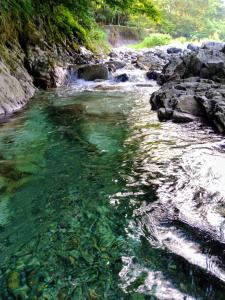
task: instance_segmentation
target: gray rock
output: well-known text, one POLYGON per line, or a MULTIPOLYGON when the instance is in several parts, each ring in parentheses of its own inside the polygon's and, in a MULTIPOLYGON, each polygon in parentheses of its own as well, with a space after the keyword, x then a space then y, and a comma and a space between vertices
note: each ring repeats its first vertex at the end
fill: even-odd
POLYGON ((109 78, 109 74, 108 69, 105 65, 101 64, 97 64, 99 65, 91 65, 83 66, 78 69, 78 77, 79 79, 83 79, 87 81, 93 81, 97 79, 102 79, 106 80, 109 78))
POLYGON ((0 116, 1 118, 11 114, 16 111, 22 108, 26 104, 30 97, 34 96, 35 89, 32 83, 32 80, 26 70, 21 67, 18 68, 15 74, 11 74, 10 70, 0 61, 0 116))
POLYGON ((166 82, 196 76, 203 78, 210 79, 214 81, 221 82, 225 82, 225 54, 222 49, 224 49, 223 44, 219 44, 213 48, 207 44, 198 50, 190 53, 185 52, 180 56, 172 56, 169 63, 163 68, 162 73, 158 79, 158 83, 162 85, 166 82))
POLYGON ((187 47, 188 50, 195 51, 197 52, 200 48, 199 46, 192 44, 188 44, 187 47))
POLYGON ((122 61, 119 61, 113 60, 109 62, 107 62, 105 63, 108 68, 115 68, 115 70, 120 69, 126 66, 126 63, 122 61))
POLYGON ((204 41, 201 47, 201 48, 206 49, 211 49, 221 51, 225 45, 224 43, 212 41, 206 41, 205 43, 204 41))
POLYGON ((115 77, 115 81, 118 82, 124 82, 129 81, 129 76, 125 73, 123 74, 121 74, 115 77))
POLYGON ((173 112, 173 110, 168 108, 159 108, 158 111, 158 118, 161 122, 166 121, 172 118, 173 112))
POLYGON ((182 53, 182 49, 180 48, 174 47, 170 47, 172 48, 168 48, 167 51, 168 54, 175 54, 182 53))
POLYGON ((168 62, 166 58, 164 57, 160 57, 156 52, 152 51, 147 51, 149 52, 144 53, 138 57, 136 63, 137 67, 138 67, 144 70, 154 71, 158 71, 161 72, 163 68, 166 64, 168 62))
POLYGON ((175 123, 187 123, 192 122, 197 120, 197 118, 190 114, 186 113, 178 112, 179 111, 174 111, 172 117, 172 121, 175 123))
POLYGON ((26 56, 25 61, 25 65, 28 71, 32 76, 36 87, 45 89, 50 88, 63 86, 68 84, 71 80, 71 71, 75 65, 83 65, 94 61, 93 53, 83 47, 79 47, 77 52, 71 50, 67 47, 59 46, 53 44, 51 46, 46 43, 33 46, 29 45, 26 56))
POLYGON ((220 133, 225 133, 225 85, 213 82, 212 80, 202 79, 194 77, 188 79, 169 82, 163 85, 159 91, 153 93, 150 100, 151 106, 153 110, 157 110, 159 119, 161 121, 171 120, 178 123, 195 121, 197 119, 207 121, 220 133))
POLYGON ((177 80, 178 79, 183 78, 186 72, 186 66, 182 58, 181 57, 173 56, 168 64, 165 65, 163 69, 161 74, 158 79, 157 82, 161 85, 169 81, 177 80))

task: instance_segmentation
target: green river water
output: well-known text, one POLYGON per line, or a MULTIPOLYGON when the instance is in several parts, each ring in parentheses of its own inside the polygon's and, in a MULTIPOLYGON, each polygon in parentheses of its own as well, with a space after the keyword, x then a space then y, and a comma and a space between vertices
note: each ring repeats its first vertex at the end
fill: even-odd
MULTIPOLYGON (((223 299, 224 289, 222 284, 167 249, 152 245, 148 241, 149 234, 141 222, 140 215, 134 213, 144 201, 147 205, 157 200, 154 185, 143 179, 143 171, 138 164, 140 153, 140 141, 139 130, 144 129, 142 134, 158 132, 162 128, 155 116, 146 121, 150 114, 149 99, 149 92, 145 90, 104 92, 100 91, 79 91, 70 88, 47 92, 39 92, 24 111, 19 113, 0 127, 0 299, 110 299, 223 299)), ((143 148, 141 153, 143 161, 150 154, 143 148)), ((155 140, 146 144, 154 148, 160 143, 155 140)))

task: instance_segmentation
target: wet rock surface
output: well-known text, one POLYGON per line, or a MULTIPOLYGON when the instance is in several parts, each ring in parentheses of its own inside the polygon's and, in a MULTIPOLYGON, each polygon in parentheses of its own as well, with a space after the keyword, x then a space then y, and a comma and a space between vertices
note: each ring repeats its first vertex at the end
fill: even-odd
POLYGON ((155 49, 138 51, 120 47, 122 48, 117 48, 113 49, 113 51, 109 53, 108 58, 104 59, 104 63, 115 78, 115 81, 118 81, 117 76, 117 69, 126 72, 125 70, 140 70, 146 72, 146 77, 150 80, 157 80, 162 71, 164 66, 167 64, 169 56, 167 53, 166 49, 159 48, 155 49))
POLYGON ((100 79, 105 80, 106 80, 110 77, 109 76, 108 70, 106 66, 102 64, 94 64, 96 65, 91 65, 83 66, 78 69, 78 77, 79 79, 83 79, 87 81, 92 81, 100 79))
POLYGON ((129 81, 129 76, 125 73, 120 75, 119 75, 115 77, 116 82, 124 82, 129 81))
POLYGON ((157 81, 160 75, 160 72, 156 71, 149 71, 146 73, 146 77, 150 80, 154 80, 157 81))

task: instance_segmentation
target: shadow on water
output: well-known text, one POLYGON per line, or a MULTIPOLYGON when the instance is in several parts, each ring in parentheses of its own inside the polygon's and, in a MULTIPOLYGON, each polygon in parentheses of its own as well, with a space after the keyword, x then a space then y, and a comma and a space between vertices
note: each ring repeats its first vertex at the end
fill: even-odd
MULTIPOLYGON (((224 288, 220 281, 167 247, 159 242, 159 236, 154 232, 160 232, 162 226, 169 231, 175 226, 162 211, 159 223, 157 217, 162 205, 158 204, 157 187, 151 181, 158 178, 161 170, 155 169, 153 152, 145 147, 150 147, 152 151, 164 143, 160 142, 147 141, 141 151, 140 145, 147 135, 157 135, 164 130, 155 120, 146 121, 148 100, 139 92, 130 92, 125 94, 121 92, 75 92, 69 90, 53 92, 39 93, 28 109, 0 128, 0 193, 1 197, 0 210, 0 299, 152 299, 223 299, 224 288), (143 162, 151 156, 151 172, 145 172, 143 162), (147 218, 155 218, 150 229, 151 222, 147 218), (153 206, 152 213, 148 206, 153 206), (142 102, 136 102, 141 97, 142 102)), ((183 235, 207 247, 211 247, 207 240, 203 242, 196 232, 191 233, 183 226, 183 235)), ((172 137, 168 144, 174 145, 172 137)), ((219 256, 215 250, 212 255, 219 256)))

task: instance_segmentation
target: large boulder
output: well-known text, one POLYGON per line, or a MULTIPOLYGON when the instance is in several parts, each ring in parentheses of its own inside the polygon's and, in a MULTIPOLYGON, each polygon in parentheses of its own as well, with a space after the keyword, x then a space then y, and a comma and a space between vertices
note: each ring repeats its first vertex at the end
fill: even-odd
POLYGON ((197 78, 191 78, 183 80, 177 80, 164 84, 160 90, 152 94, 150 101, 152 109, 158 111, 158 116, 161 121, 171 120, 175 122, 190 122, 197 119, 195 118, 207 120, 219 133, 225 133, 225 85, 213 82, 212 80, 197 78))
POLYGON ((161 71, 168 61, 167 60, 165 57, 160 57, 160 56, 157 52, 151 51, 147 51, 149 52, 145 52, 137 58, 136 63, 137 67, 142 69, 145 70, 145 69, 151 71, 161 71))
POLYGON ((25 60, 25 65, 28 71, 32 76, 34 80, 34 85, 39 88, 45 89, 49 88, 58 87, 66 85, 70 82, 71 78, 71 69, 75 69, 77 65, 83 65, 89 63, 93 63, 94 59, 93 57, 93 53, 83 47, 79 47, 78 51, 73 51, 69 48, 54 44, 50 46, 46 43, 42 44, 34 45, 29 45, 27 48, 25 60))
POLYGON ((157 83, 158 81, 158 84, 162 85, 167 82, 180 79, 180 78, 184 78, 186 71, 186 66, 182 58, 177 56, 172 56, 172 57, 169 62, 164 67, 161 74, 158 78, 157 83))
POLYGON ((77 72, 78 72, 78 77, 79 79, 83 79, 87 81, 93 81, 99 79, 107 80, 109 78, 109 74, 108 69, 104 64, 97 64, 93 65, 88 65, 80 67, 77 72))
POLYGON ((118 69, 124 68, 126 65, 127 64, 123 61, 117 60, 112 60, 110 61, 109 61, 105 63, 108 68, 117 70, 118 69))

